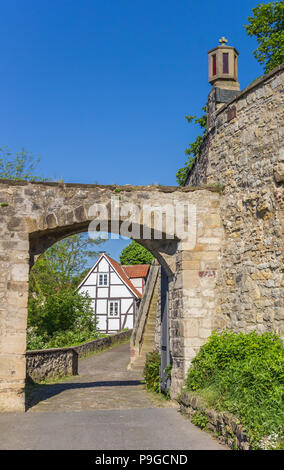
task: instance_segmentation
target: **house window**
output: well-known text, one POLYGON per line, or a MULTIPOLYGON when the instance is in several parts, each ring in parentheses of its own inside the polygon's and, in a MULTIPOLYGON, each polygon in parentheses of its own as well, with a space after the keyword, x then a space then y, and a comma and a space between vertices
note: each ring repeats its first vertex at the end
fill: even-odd
POLYGON ((109 316, 112 317, 118 317, 119 315, 119 302, 117 301, 110 301, 109 304, 109 316))
POLYGON ((107 286, 108 284, 108 274, 99 274, 99 286, 107 286))

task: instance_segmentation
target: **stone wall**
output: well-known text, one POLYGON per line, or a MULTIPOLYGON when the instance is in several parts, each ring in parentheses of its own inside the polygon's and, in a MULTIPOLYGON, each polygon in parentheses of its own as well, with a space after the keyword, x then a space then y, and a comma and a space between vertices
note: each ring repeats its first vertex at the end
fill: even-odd
POLYGON ((57 349, 37 350, 27 351, 26 356, 26 367, 27 381, 31 381, 39 382, 49 378, 61 376, 74 375, 78 374, 78 354, 73 348, 55 348, 57 349))
POLYGON ((74 346, 73 348, 77 353, 79 358, 83 357, 93 352, 98 352, 107 348, 111 347, 115 344, 119 343, 123 341, 127 341, 132 336, 132 330, 126 330, 111 335, 88 342, 78 346, 74 346))
POLYGON ((221 443, 226 444, 231 448, 235 450, 237 449, 242 450, 250 450, 251 448, 248 434, 244 426, 240 423, 238 418, 227 412, 218 412, 212 409, 207 409, 201 399, 193 395, 186 391, 184 391, 179 398, 180 408, 180 412, 191 419, 195 413, 200 412, 208 420, 204 428, 204 429, 214 433, 218 438, 221 443))
POLYGON ((236 331, 248 332, 255 329, 260 333, 272 330, 283 336, 283 321, 284 317, 283 300, 283 248, 284 206, 283 197, 284 163, 283 121, 284 115, 284 66, 280 66, 242 91, 240 95, 217 111, 205 138, 200 154, 187 176, 187 185, 198 185, 207 183, 225 185, 221 200, 221 218, 224 229, 224 238, 221 263, 216 282, 220 300, 213 323, 214 328, 230 328, 236 331))
POLYGON ((26 352, 26 370, 27 380, 31 379, 37 382, 42 381, 48 378, 60 376, 74 375, 78 374, 78 359, 87 355, 95 351, 99 352, 100 351, 110 347, 115 344, 129 339, 132 333, 132 330, 126 330, 119 333, 87 342, 81 345, 68 348, 60 348, 41 350, 32 350, 26 352))

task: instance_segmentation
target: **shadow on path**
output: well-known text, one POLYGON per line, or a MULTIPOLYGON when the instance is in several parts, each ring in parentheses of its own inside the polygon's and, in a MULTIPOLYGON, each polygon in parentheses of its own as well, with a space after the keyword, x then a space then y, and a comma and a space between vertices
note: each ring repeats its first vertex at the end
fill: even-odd
POLYGON ((27 387, 26 394, 26 411, 34 406, 38 403, 53 397, 68 390, 79 389, 95 388, 102 387, 121 387, 138 386, 143 384, 143 382, 139 380, 118 380, 116 381, 105 381, 87 382, 69 383, 41 384, 31 385, 27 387))

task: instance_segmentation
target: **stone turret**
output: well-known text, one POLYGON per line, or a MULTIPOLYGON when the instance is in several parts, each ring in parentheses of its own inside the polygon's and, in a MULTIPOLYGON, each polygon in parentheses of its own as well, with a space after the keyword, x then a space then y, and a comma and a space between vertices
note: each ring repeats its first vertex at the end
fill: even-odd
POLYGON ((229 41, 223 36, 219 41, 220 45, 208 51, 208 80, 212 85, 212 89, 209 95, 207 109, 208 122, 207 123, 208 127, 212 126, 214 118, 214 112, 224 104, 228 102, 240 93, 240 85, 238 81, 238 51, 233 47, 225 45, 229 41))
POLYGON ((227 46, 226 43, 228 42, 226 38, 222 37, 219 41, 220 45, 208 51, 208 60, 209 82, 216 88, 235 91, 240 91, 240 85, 238 82, 238 58, 239 52, 233 47, 227 46))

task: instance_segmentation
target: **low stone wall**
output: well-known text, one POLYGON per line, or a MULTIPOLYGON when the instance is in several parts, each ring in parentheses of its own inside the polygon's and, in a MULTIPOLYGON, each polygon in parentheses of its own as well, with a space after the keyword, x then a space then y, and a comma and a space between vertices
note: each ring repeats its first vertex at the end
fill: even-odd
POLYGON ((132 330, 125 330, 127 331, 122 331, 118 333, 94 340, 72 348, 77 352, 79 358, 83 357, 95 351, 99 351, 112 346, 112 345, 130 338, 132 334, 132 330))
POLYGON ((97 339, 78 346, 67 348, 62 348, 26 351, 26 375, 27 381, 34 381, 38 382, 49 378, 70 375, 78 375, 78 359, 85 356, 90 353, 95 351, 99 351, 112 346, 114 344, 127 339, 131 336, 133 330, 128 330, 106 337, 97 339))
POLYGON ((243 425, 241 425, 238 419, 234 416, 227 412, 217 412, 211 409, 207 409, 201 399, 193 395, 188 392, 184 391, 179 399, 180 409, 181 413, 191 418, 198 410, 208 419, 208 421, 204 429, 210 430, 217 435, 219 440, 233 449, 246 450, 250 450, 250 444, 248 435, 243 425))
POLYGON ((26 373, 27 381, 34 381, 36 382, 44 380, 48 378, 59 376, 74 375, 78 374, 78 353, 72 348, 60 348, 56 349, 36 350, 26 351, 26 373))

